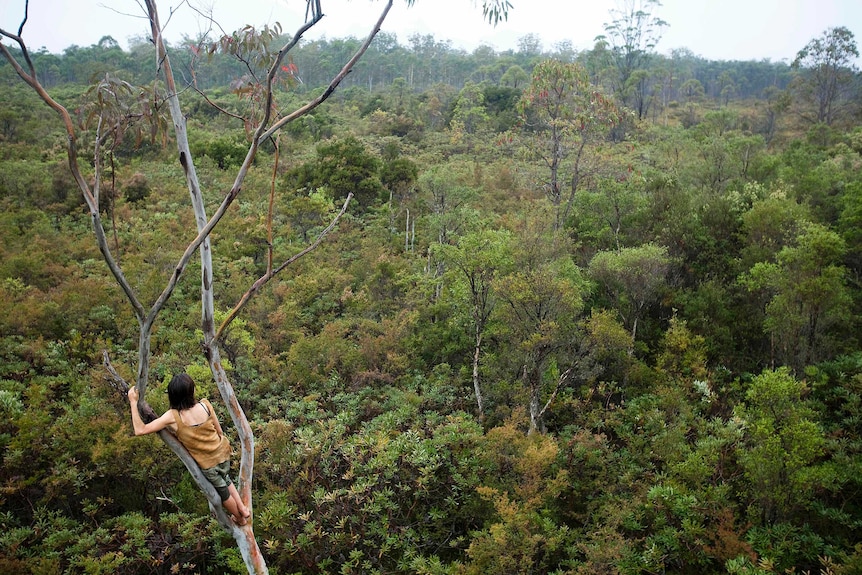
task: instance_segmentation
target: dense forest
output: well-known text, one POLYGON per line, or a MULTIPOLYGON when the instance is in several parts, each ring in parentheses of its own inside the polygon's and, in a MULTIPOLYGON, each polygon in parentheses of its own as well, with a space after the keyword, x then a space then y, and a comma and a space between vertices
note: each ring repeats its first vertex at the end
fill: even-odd
MULTIPOLYGON (((273 261, 287 260, 314 242, 352 193, 346 213, 317 247, 256 293, 221 337, 222 359, 256 438, 254 531, 273 574, 849 574, 862 572, 862 196, 862 86, 855 40, 847 28, 832 28, 802 47, 794 63, 708 61, 682 49, 669 55, 614 42, 614 21, 592 49, 579 52, 564 44, 545 50, 539 36, 522 37, 517 51, 459 50, 430 36, 414 36, 404 45, 382 32, 328 100, 261 144, 238 197, 211 235, 216 321, 224 318, 273 261)), ((139 325, 97 246, 87 208, 68 166, 66 133, 57 116, 2 59, 0 82, 0 573, 243 573, 243 560, 179 459, 156 437, 132 437, 128 401, 106 373, 102 352, 130 380, 138 354, 139 325)), ((110 247, 141 299, 155 301, 196 231, 185 181, 157 93, 152 42, 143 37, 125 50, 109 35, 94 46, 28 54, 41 84, 74 115, 91 150, 107 108, 129 122, 83 171, 95 188, 110 247)), ((251 117, 264 107, 254 86, 264 66, 236 49, 259 31, 247 29, 214 43, 190 38, 171 48, 198 176, 212 192, 203 199, 213 211, 247 155, 251 117)), ((149 401, 159 414, 168 407, 165 388, 173 373, 188 372, 229 423, 201 346, 200 264, 192 260, 152 328, 149 401)), ((300 42, 281 64, 274 110, 290 110, 319 95, 363 41, 350 38, 300 42)), ((254 38, 285 42, 278 28, 254 38)))

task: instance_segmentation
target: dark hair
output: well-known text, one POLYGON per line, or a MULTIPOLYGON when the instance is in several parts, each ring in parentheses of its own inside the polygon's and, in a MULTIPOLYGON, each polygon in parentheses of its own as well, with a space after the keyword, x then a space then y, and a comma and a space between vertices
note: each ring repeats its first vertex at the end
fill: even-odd
POLYGON ((193 407, 195 403, 195 384, 191 377, 185 373, 175 375, 168 385, 167 392, 170 405, 172 409, 183 410, 193 407))

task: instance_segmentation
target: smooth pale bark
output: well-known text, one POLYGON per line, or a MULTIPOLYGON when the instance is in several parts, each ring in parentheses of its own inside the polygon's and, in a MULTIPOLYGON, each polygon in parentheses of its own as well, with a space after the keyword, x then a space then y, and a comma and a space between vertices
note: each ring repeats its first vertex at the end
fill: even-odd
MULTIPOLYGON (((210 339, 214 333, 213 272, 210 239, 207 231, 199 245, 201 265, 201 295, 203 331, 207 340, 206 350, 217 385, 239 435, 241 456, 238 490, 245 505, 253 512, 250 487, 253 466, 254 438, 246 417, 238 402, 220 362, 217 345, 210 339)), ((152 0, 147 0, 146 5, 148 12, 153 40, 156 47, 156 64, 163 76, 167 90, 166 98, 173 124, 179 155, 179 161, 184 171, 199 234, 209 228, 199 182, 189 147, 184 114, 181 110, 170 61, 162 36, 156 5, 152 0)), ((222 525, 230 531, 235 540, 249 573, 263 575, 269 572, 253 532, 251 522, 242 528, 229 520, 225 521, 220 498, 213 487, 202 475, 196 463, 183 458, 184 462, 222 525)), ((239 193, 239 185, 235 184, 228 194, 223 204, 226 208, 239 193)), ((257 141, 253 141, 243 168, 247 169, 247 164, 256 151, 257 141)), ((169 444, 173 438, 170 433, 162 432, 162 439, 169 444)))
POLYGON ((472 366, 472 378, 477 405, 477 409, 479 420, 483 422, 484 416, 483 396, 481 392, 479 372, 479 362, 481 353, 482 339, 482 331, 478 322, 475 326, 475 341, 472 366))
POLYGON ((530 379, 530 400, 529 404, 530 412, 530 423, 528 434, 532 434, 538 431, 544 433, 545 429, 544 422, 544 418, 547 411, 550 408, 564 384, 570 379, 575 366, 570 367, 560 375, 554 389, 545 403, 541 408, 541 391, 540 378, 529 378, 526 366, 523 367, 523 379, 530 379))

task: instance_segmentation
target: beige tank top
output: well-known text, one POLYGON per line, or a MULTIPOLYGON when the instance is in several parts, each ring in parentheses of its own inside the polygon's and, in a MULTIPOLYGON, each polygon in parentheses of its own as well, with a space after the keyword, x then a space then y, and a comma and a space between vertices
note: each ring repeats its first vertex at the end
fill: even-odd
POLYGON ((191 426, 184 424, 178 410, 172 410, 177 428, 176 435, 178 439, 189 452, 202 469, 209 469, 229 459, 231 454, 231 450, 228 440, 225 436, 219 436, 216 426, 214 409, 207 399, 203 399, 199 402, 203 405, 209 415, 207 419, 200 424, 191 426))

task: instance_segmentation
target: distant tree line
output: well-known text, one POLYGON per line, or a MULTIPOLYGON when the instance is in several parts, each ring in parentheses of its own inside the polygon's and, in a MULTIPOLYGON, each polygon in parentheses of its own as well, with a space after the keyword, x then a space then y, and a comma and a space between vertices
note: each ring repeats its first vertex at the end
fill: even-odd
MULTIPOLYGON (((559 43, 550 49, 544 48, 539 37, 533 34, 520 38, 517 49, 497 51, 488 46, 481 46, 470 52, 454 47, 450 41, 439 40, 431 35, 412 34, 404 45, 393 33, 381 32, 368 52, 341 85, 377 91, 388 89, 399 78, 410 91, 421 92, 441 83, 460 90, 468 81, 523 89, 532 69, 538 62, 549 59, 580 63, 590 70, 593 81, 604 82, 608 79, 612 51, 600 40, 591 50, 575 51, 570 42, 559 43)), ((768 89, 785 90, 795 75, 791 65, 766 59, 755 61, 710 61, 685 48, 673 50, 667 55, 653 54, 640 71, 646 95, 673 101, 680 98, 686 82, 697 81, 703 88, 703 96, 712 100, 762 98, 768 89)), ((117 74, 133 84, 144 83, 151 73, 150 42, 143 37, 131 39, 129 50, 123 50, 112 36, 104 36, 98 43, 85 47, 73 45, 56 54, 43 49, 32 54, 41 81, 48 89, 64 84, 87 84, 106 74, 117 74)), ((345 56, 354 52, 362 40, 352 37, 305 41, 291 54, 302 90, 313 90, 322 86, 337 72, 345 56)), ((202 42, 187 37, 173 47, 179 59, 176 70, 189 81, 198 81, 200 90, 228 85, 248 72, 240 61, 227 54, 206 54, 202 42)), ((0 77, 6 85, 14 80, 9 66, 5 61, 0 64, 0 77)))

